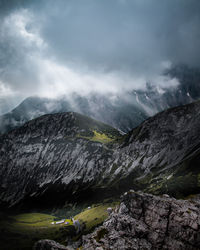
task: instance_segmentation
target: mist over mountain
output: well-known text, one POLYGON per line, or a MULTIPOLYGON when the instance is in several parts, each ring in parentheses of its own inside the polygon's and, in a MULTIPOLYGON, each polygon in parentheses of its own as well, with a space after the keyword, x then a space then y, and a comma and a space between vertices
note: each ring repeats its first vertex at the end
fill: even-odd
POLYGON ((199 15, 200 5, 198 0, 169 0, 165 3, 155 0, 146 1, 114 0, 106 1, 86 0, 83 4, 81 0, 69 1, 60 0, 56 2, 52 0, 48 1, 12 1, 11 3, 1 0, 0 23, 0 97, 8 100, 9 105, 0 106, 0 112, 14 108, 16 104, 28 97, 35 96, 50 98, 56 98, 73 93, 83 96, 93 93, 108 95, 118 95, 135 90, 144 90, 148 81, 159 87, 169 88, 177 86, 178 82, 171 79, 163 78, 163 71, 181 63, 185 64, 192 68, 199 67, 199 30, 200 20, 199 15))
POLYGON ((84 96, 74 93, 68 95, 61 98, 54 99, 35 97, 30 97, 26 99, 12 111, 0 117, 0 132, 4 133, 14 128, 21 126, 27 121, 45 114, 72 111, 77 112, 89 116, 106 123, 124 132, 127 132, 138 125, 147 118, 159 112, 168 108, 189 103, 200 98, 200 70, 195 68, 190 68, 184 65, 179 65, 165 72, 165 76, 172 79, 176 79, 180 83, 170 88, 163 86, 159 86, 152 83, 146 83, 146 86, 144 90, 134 90, 124 93, 124 92, 117 94, 110 93, 110 95, 94 92, 84 96))
POLYGON ((0 250, 19 250, 44 249, 114 249, 173 249, 198 250, 200 245, 199 199, 200 189, 200 71, 200 0, 194 0, 72 0, 0 0, 0 239, 0 250), (186 201, 177 199, 191 199, 186 201))

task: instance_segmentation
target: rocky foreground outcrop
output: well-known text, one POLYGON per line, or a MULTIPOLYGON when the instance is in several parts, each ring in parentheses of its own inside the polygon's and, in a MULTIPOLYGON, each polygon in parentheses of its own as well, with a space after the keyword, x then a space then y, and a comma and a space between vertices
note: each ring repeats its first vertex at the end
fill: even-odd
MULTIPOLYGON (((92 250, 107 250, 111 249, 128 250, 154 250, 158 249, 173 250, 195 250, 200 249, 200 202, 192 200, 177 200, 166 195, 160 196, 156 196, 139 192, 130 191, 122 196, 122 201, 105 222, 92 233, 82 237, 82 245, 79 249, 92 250)), ((74 248, 71 245, 66 247, 61 245, 57 246, 54 241, 44 240, 36 243, 34 250, 46 250, 51 249, 56 250, 65 249, 77 249, 78 245, 74 248)))
POLYGON ((36 243, 33 248, 33 250, 69 250, 69 248, 67 248, 67 247, 56 242, 52 240, 44 239, 46 240, 41 240, 36 243))
POLYGON ((106 249, 149 249, 168 249, 172 250, 195 249, 200 249, 200 205, 198 202, 183 200, 177 200, 166 195, 159 197, 147 194, 130 191, 130 192, 124 194, 120 205, 103 224, 102 226, 98 228, 91 234, 83 236, 83 248, 88 250, 97 249, 101 250, 106 249))

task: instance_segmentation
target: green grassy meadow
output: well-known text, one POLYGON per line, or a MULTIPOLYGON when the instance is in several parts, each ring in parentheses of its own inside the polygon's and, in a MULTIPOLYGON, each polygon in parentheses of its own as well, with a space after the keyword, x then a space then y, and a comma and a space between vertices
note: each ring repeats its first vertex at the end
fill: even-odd
POLYGON ((116 206, 117 202, 112 203, 100 204, 93 205, 90 209, 86 208, 82 210, 82 212, 73 217, 76 219, 78 219, 83 226, 83 230, 80 235, 76 235, 75 229, 72 222, 70 218, 57 218, 53 215, 40 213, 26 213, 14 215, 9 215, 1 214, 0 231, 0 243, 1 241, 0 248, 2 250, 27 250, 32 249, 35 242, 41 239, 51 239, 65 245, 67 236, 71 236, 75 240, 79 238, 81 234, 85 234, 92 231, 96 226, 102 224, 107 217, 107 208, 116 206), (64 219, 69 224, 52 224, 52 222, 58 221, 64 219))

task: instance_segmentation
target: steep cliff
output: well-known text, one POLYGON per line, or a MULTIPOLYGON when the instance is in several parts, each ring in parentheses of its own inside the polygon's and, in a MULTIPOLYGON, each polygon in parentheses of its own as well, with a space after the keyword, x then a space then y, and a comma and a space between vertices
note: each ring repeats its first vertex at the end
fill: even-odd
POLYGON ((188 195, 192 193, 199 193, 200 185, 200 172, 199 168, 200 160, 200 102, 190 104, 167 110, 147 120, 139 126, 123 136, 116 130, 109 126, 76 113, 62 113, 43 116, 27 123, 23 126, 0 137, 0 192, 1 206, 14 206, 21 203, 34 206, 38 203, 45 206, 54 205, 68 201, 78 201, 87 199, 108 197, 112 195, 117 195, 131 187, 135 189, 142 189, 154 193, 168 193, 179 197, 188 195))
POLYGON ((60 114, 47 115, 31 121, 27 123, 22 127, 0 137, 0 154, 1 160, 0 164, 1 200, 9 205, 13 205, 23 199, 27 199, 27 203, 34 199, 41 204, 56 204, 77 195, 78 199, 78 193, 82 193, 97 182, 100 178, 101 174, 107 166, 107 161, 112 158, 113 150, 113 146, 121 136, 118 131, 109 126, 78 114, 76 113, 58 113, 60 114))

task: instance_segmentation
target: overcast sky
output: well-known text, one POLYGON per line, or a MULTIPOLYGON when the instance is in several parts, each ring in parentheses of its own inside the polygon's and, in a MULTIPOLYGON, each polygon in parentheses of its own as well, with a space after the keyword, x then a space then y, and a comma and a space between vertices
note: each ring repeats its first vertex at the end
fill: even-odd
POLYGON ((6 100, 9 108, 27 96, 36 95, 51 97, 55 97, 74 91, 85 94, 91 91, 96 91, 104 93, 115 92, 137 88, 143 88, 147 80, 164 85, 176 84, 176 80, 167 80, 161 77, 163 70, 174 64, 181 63, 199 67, 200 63, 200 0, 194 0, 60 0, 0 0, 0 114, 6 104, 1 100, 6 100))

